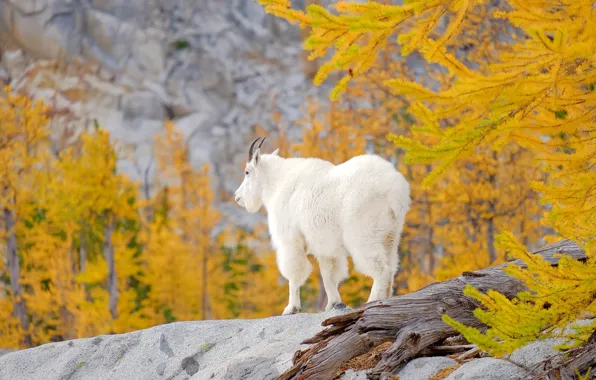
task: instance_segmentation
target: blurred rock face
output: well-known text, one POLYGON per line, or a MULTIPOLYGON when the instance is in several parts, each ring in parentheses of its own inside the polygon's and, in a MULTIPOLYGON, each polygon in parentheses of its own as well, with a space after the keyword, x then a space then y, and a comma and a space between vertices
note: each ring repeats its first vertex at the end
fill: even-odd
MULTIPOLYGON (((278 110, 289 124, 298 117, 306 96, 314 94, 311 83, 304 75, 299 61, 302 50, 298 29, 279 19, 266 15, 261 6, 253 0, 0 0, 0 83, 10 83, 15 89, 47 102, 65 112, 56 114, 55 138, 76 135, 81 129, 93 125, 94 118, 119 141, 132 147, 132 155, 137 164, 122 161, 121 169, 139 180, 149 164, 154 135, 160 131, 164 119, 171 117, 189 138, 193 164, 212 163, 217 189, 232 192, 241 180, 247 145, 252 138, 254 124, 273 130, 272 113, 278 110)), ((224 207, 228 215, 246 216, 238 207, 224 207)))

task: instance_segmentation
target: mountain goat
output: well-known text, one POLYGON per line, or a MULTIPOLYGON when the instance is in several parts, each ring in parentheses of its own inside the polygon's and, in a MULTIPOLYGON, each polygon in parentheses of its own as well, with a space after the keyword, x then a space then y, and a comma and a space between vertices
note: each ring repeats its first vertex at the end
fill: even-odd
POLYGON ((235 201, 250 213, 256 213, 263 205, 267 211, 269 232, 277 257, 277 264, 281 273, 289 282, 289 302, 282 315, 293 314, 301 310, 300 289, 313 269, 306 256, 311 253, 318 261, 328 302, 325 311, 342 302, 338 289, 339 283, 348 276, 347 255, 351 255, 355 269, 373 278, 374 282, 367 302, 384 299, 391 296, 393 280, 399 264, 398 248, 406 214, 410 207, 410 186, 402 174, 398 172, 390 162, 376 155, 367 154, 354 157, 339 165, 317 158, 284 158, 279 156, 278 149, 270 154, 260 153, 265 137, 254 151, 259 136, 250 146, 243 181, 235 193, 235 201))

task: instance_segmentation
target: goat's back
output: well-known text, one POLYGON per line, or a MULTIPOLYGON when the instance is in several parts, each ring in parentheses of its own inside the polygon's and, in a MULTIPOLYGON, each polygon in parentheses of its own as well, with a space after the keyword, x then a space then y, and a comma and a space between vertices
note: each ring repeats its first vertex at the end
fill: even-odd
POLYGON ((402 174, 388 161, 377 155, 366 154, 357 156, 333 168, 329 173, 331 177, 337 177, 338 191, 341 195, 341 202, 349 213, 348 217, 352 217, 363 209, 367 209, 376 205, 390 204, 391 208, 401 208, 406 205, 409 209, 410 186, 402 174))
POLYGON ((318 255, 325 255, 343 246, 343 231, 354 228, 354 223, 359 221, 365 214, 370 216, 369 220, 375 218, 375 213, 385 215, 391 210, 398 213, 403 204, 409 206, 409 184, 390 162, 376 155, 359 155, 337 166, 318 159, 296 161, 296 168, 300 167, 292 181, 286 182, 280 191, 279 206, 272 217, 276 220, 274 230, 282 232, 285 228, 298 229, 305 238, 313 254, 318 255))

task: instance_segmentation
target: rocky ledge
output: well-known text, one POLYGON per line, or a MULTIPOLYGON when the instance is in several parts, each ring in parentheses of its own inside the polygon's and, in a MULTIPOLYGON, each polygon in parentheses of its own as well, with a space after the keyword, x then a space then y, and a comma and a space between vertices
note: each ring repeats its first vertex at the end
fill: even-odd
MULTIPOLYGON (((262 380, 273 379, 290 367, 294 351, 305 348, 300 342, 322 330, 321 322, 325 319, 346 311, 350 308, 315 314, 300 314, 249 320, 221 320, 178 322, 158 326, 125 334, 109 335, 46 344, 38 347, 13 352, 0 356, 0 379, 20 380, 111 379, 143 380, 158 379, 181 380, 218 379, 232 380, 249 379, 262 380)), ((488 358, 475 359, 462 364, 448 357, 426 357, 412 360, 398 372, 399 380, 423 380, 444 372, 435 379, 462 380, 482 379, 487 380, 521 379, 526 376, 529 368, 554 353, 551 342, 536 342, 517 351, 507 360, 488 358)), ((366 379, 366 370, 357 371, 349 369, 341 376, 342 380, 366 379)))

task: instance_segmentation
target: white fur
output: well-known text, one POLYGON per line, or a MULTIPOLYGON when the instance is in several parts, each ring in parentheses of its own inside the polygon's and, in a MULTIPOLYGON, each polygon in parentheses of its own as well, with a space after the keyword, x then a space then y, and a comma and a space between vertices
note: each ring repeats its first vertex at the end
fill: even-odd
POLYGON ((263 154, 258 148, 244 170, 249 172, 235 193, 236 202, 252 213, 257 212, 263 204, 268 213, 268 224, 273 246, 277 253, 277 262, 280 272, 289 282, 289 303, 282 314, 292 314, 301 310, 300 289, 313 269, 306 255, 311 254, 317 258, 328 300, 326 311, 342 301, 338 289, 339 283, 348 276, 347 256, 351 254, 355 269, 373 278, 374 282, 367 302, 384 299, 391 296, 394 276, 399 266, 398 247, 406 214, 410 207, 410 186, 402 174, 397 171, 390 162, 376 155, 360 155, 338 165, 316 158, 281 158, 277 153, 263 154))

